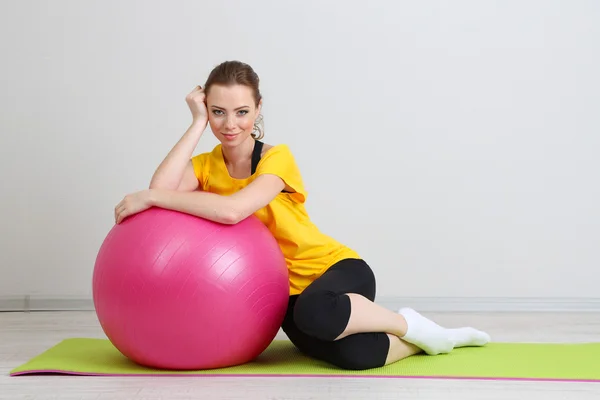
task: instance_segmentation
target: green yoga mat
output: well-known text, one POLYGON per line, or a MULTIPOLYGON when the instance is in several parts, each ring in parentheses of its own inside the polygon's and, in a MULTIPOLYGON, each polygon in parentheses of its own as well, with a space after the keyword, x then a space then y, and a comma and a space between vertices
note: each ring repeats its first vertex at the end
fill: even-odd
POLYGON ((590 381, 600 382, 600 343, 568 344, 522 343, 492 343, 480 348, 459 348, 449 354, 434 356, 419 354, 384 367, 363 371, 342 370, 326 363, 314 360, 300 354, 288 340, 276 340, 255 360, 243 365, 220 369, 197 371, 168 371, 145 368, 127 360, 108 340, 98 339, 75 338, 65 340, 21 366, 11 371, 12 376, 31 374, 53 373, 79 375, 128 376, 167 376, 171 375, 206 376, 244 376, 351 377, 458 379, 552 380, 565 381, 590 381))

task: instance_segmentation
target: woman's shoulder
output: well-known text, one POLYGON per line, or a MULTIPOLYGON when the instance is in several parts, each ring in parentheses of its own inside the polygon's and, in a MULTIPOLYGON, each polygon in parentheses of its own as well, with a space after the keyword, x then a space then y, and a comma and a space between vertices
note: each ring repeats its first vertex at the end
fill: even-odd
POLYGON ((291 150, 289 146, 285 143, 282 143, 273 145, 265 143, 264 142, 263 147, 261 153, 261 158, 265 156, 266 155, 283 153, 287 154, 291 154, 291 150))
POLYGON ((265 156, 270 150, 277 146, 278 145, 273 145, 265 143, 264 144, 261 153, 261 158, 265 156))

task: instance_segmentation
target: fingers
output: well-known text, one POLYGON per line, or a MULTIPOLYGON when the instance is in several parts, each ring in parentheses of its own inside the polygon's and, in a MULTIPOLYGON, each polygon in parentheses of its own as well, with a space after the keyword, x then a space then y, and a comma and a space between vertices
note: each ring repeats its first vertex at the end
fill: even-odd
POLYGON ((120 203, 119 202, 115 208, 114 213, 114 215, 115 223, 119 223, 125 218, 128 216, 127 210, 127 206, 125 203, 126 199, 123 199, 120 203))
POLYGON ((126 218, 128 217, 130 213, 128 212, 126 208, 122 207, 124 208, 119 209, 115 214, 115 223, 119 224, 120 223, 126 218))
POLYGON ((118 219, 119 211, 120 210, 121 202, 115 206, 114 211, 114 217, 115 223, 118 219))
POLYGON ((123 207, 120 202, 119 205, 116 206, 114 212, 114 219, 117 224, 120 222, 122 211, 123 213, 123 207))
POLYGON ((189 94, 191 96, 195 95, 199 93, 203 93, 204 91, 204 90, 201 85, 197 85, 189 94))
POLYGON ((187 96, 194 97, 200 94, 204 95, 204 90, 201 85, 197 85, 187 96))

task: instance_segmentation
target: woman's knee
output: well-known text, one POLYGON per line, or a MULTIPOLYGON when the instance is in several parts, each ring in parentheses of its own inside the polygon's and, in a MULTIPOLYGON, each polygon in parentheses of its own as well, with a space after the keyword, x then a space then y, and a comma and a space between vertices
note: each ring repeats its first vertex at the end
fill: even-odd
POLYGON ((368 333, 349 336, 337 342, 336 350, 331 358, 330 363, 340 368, 347 370, 366 370, 381 367, 385 365, 386 360, 389 347, 389 340, 385 334, 375 333, 368 333))
POLYGON ((318 292, 301 294, 298 299, 295 305, 293 314, 294 318, 294 322, 299 329, 306 334, 324 341, 334 341, 344 330, 348 322, 350 315, 350 300, 346 294, 339 295, 328 291, 320 291, 318 292))

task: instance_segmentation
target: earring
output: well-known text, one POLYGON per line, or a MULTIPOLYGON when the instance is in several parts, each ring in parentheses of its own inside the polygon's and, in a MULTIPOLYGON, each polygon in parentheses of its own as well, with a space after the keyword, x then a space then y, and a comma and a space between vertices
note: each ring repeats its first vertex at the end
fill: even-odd
POLYGON ((262 114, 259 114, 259 115, 255 121, 255 122, 253 126, 253 132, 251 133, 255 133, 260 130, 260 125, 262 122, 263 118, 262 114))

